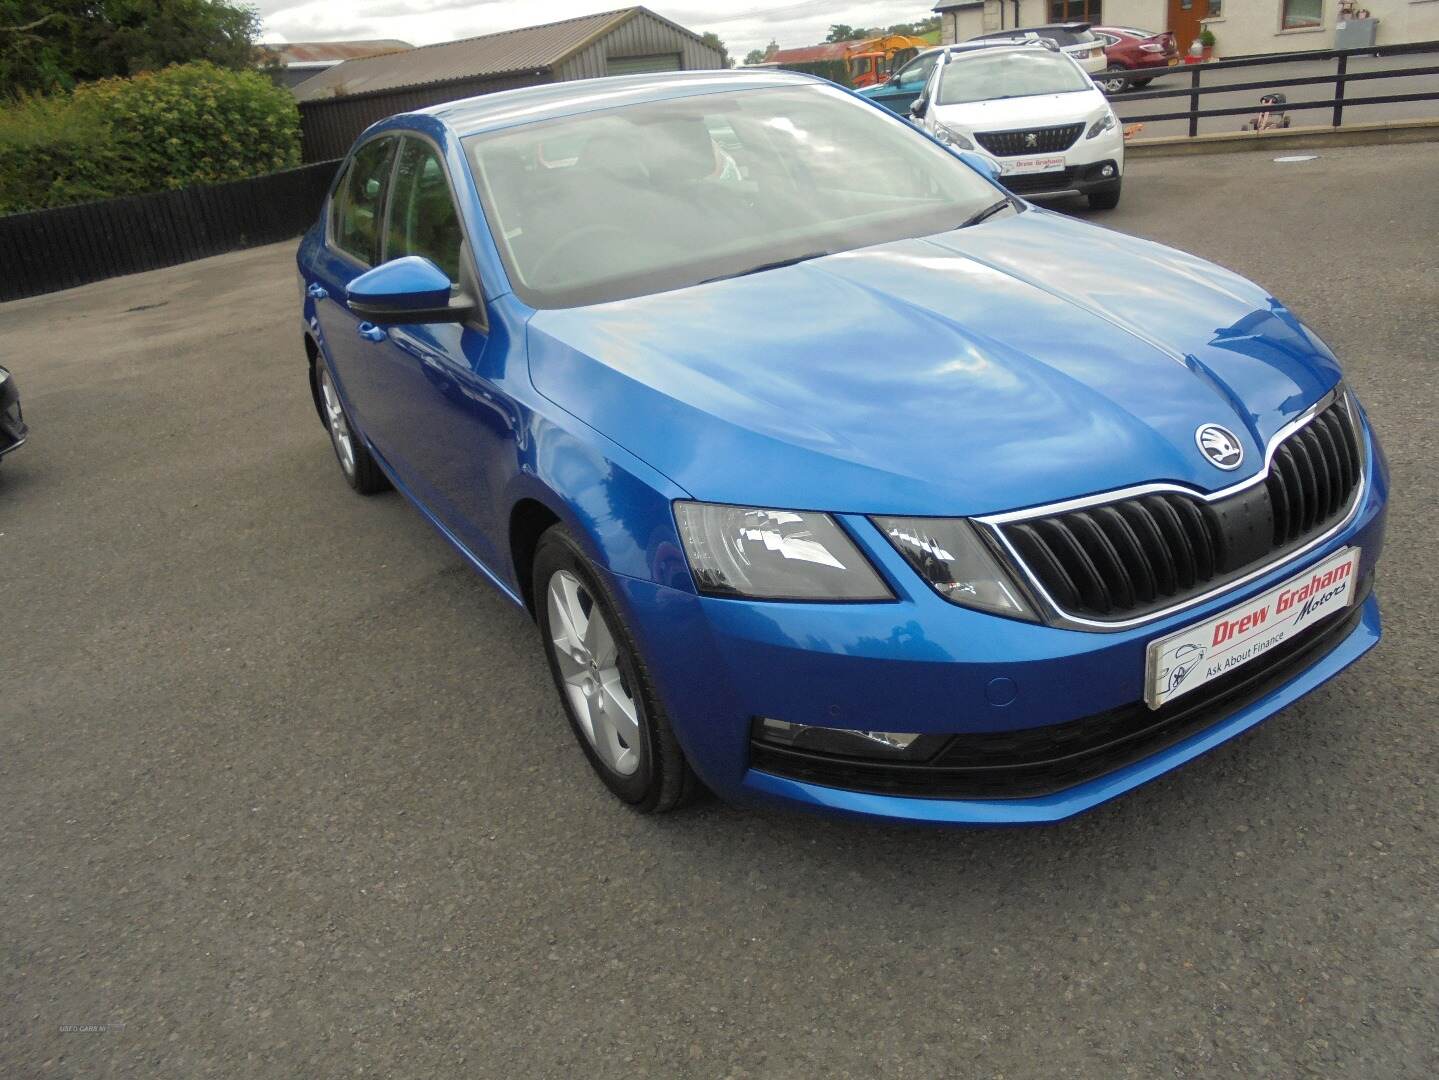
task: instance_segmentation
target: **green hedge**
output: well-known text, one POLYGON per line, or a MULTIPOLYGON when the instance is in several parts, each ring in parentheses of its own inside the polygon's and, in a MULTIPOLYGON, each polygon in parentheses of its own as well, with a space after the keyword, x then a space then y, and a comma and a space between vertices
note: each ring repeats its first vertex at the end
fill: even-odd
POLYGON ((852 82, 847 62, 843 60, 824 60, 820 61, 779 64, 780 69, 797 71, 815 75, 848 88, 852 88, 852 82))
POLYGON ((205 62, 172 67, 126 79, 108 79, 81 85, 70 94, 25 98, 0 108, 0 214, 45 208, 77 202, 244 178, 296 166, 300 161, 298 112, 291 94, 257 71, 229 71, 205 62))

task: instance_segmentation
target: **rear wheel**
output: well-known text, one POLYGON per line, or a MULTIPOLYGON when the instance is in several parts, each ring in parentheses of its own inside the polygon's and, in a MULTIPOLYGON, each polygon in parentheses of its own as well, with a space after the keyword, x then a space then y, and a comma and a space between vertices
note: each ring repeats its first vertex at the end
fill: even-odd
POLYGON ((1115 65, 1107 68, 1096 76, 1095 80, 1107 95, 1116 95, 1125 92, 1131 85, 1131 80, 1124 68, 1115 65))
POLYGON ((1093 210, 1112 210, 1119 204, 1121 193, 1121 186, 1116 184, 1111 190, 1090 193, 1087 197, 1089 208, 1093 210))
POLYGON ((616 796, 637 811, 651 813, 665 812, 690 802, 699 789, 699 781, 687 763, 640 656, 636 643, 614 600, 573 538, 558 524, 541 536, 534 559, 533 589, 542 639, 553 677, 574 734, 595 772, 616 796))
POLYGON ((322 356, 316 358, 316 382, 319 392, 323 420, 330 435, 333 448, 346 481, 358 493, 368 495, 384 491, 390 487, 387 479, 352 426, 340 400, 328 365, 322 356))

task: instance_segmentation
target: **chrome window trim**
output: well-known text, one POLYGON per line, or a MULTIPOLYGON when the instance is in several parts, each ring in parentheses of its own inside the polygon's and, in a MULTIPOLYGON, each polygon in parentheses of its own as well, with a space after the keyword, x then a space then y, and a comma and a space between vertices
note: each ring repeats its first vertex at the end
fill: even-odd
POLYGON ((1152 623, 1200 605, 1243 586, 1305 556, 1334 537, 1352 522, 1365 499, 1370 461, 1369 447, 1354 401, 1339 383, 1303 413, 1274 434, 1266 446, 1263 467, 1254 475, 1234 485, 1208 493, 1172 482, 1153 482, 1014 511, 973 518, 1005 553, 1012 569, 1019 571, 1025 585, 1041 603, 1047 625, 1093 632, 1119 632, 1152 623), (1341 397, 1358 441, 1361 460, 1359 481, 1347 513, 1328 530, 1296 549, 1245 574, 1171 606, 1130 619, 1116 620, 1090 619, 1067 612, 1052 597, 1009 540, 1001 526, 1017 522, 1052 516, 1158 492, 1178 493, 1212 502, 1227 498, 1266 481, 1279 445, 1341 397))

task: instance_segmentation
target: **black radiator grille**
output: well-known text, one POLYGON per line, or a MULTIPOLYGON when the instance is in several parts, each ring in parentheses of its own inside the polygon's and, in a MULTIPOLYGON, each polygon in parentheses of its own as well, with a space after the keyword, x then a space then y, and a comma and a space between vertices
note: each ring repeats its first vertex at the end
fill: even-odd
POLYGON ((1191 495, 1167 492, 1133 497, 1070 512, 1009 523, 1001 527, 1010 543, 1059 608, 1072 615, 1111 620, 1137 617, 1195 596, 1278 557, 1327 530, 1348 511, 1363 474, 1360 445, 1343 399, 1337 400, 1278 446, 1265 482, 1213 502, 1191 495))
POLYGON ((976 133, 975 138, 983 149, 996 156, 1015 156, 1038 153, 1052 153, 1064 151, 1074 144, 1083 129, 1082 122, 1068 125, 1009 131, 976 133))

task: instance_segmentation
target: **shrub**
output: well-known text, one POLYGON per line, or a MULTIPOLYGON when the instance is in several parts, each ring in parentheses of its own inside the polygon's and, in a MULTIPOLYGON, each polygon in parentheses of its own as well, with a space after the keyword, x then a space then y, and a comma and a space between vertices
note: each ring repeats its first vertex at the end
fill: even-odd
POLYGON ((125 79, 107 79, 79 86, 72 94, 27 98, 0 110, 0 213, 42 208, 80 201, 239 179, 295 166, 299 163, 299 116, 291 94, 257 71, 232 71, 197 62, 125 79))

